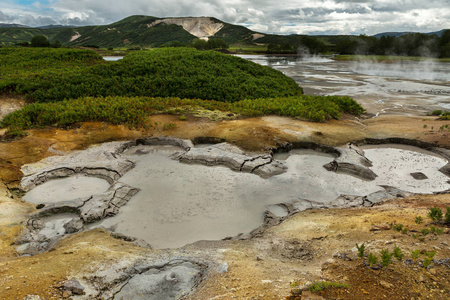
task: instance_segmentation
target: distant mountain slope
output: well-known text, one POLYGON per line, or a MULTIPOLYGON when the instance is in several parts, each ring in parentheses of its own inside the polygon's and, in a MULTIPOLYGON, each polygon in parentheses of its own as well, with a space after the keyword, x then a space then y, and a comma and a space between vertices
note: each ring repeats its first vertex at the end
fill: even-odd
POLYGON ((15 28, 19 27, 21 28, 25 28, 28 27, 23 25, 17 24, 12 24, 0 23, 0 28, 15 28))
MULTIPOLYGON (((373 36, 379 38, 380 38, 383 36, 392 36, 397 37, 408 34, 414 33, 416 32, 386 32, 382 33, 379 33, 373 36)), ((427 33, 425 34, 431 35, 435 34, 441 37, 443 33, 446 29, 444 29, 439 31, 427 33)))
POLYGON ((19 43, 30 41, 34 35, 46 35, 51 42, 58 40, 64 45, 72 46, 95 45, 101 47, 159 46, 176 41, 183 43, 190 43, 196 38, 207 39, 213 37, 219 37, 223 39, 228 43, 235 43, 239 42, 246 43, 264 35, 254 32, 244 27, 226 23, 214 18, 205 17, 167 18, 159 18, 148 16, 131 16, 109 25, 76 27, 62 27, 52 26, 49 28, 0 28, 0 45, 13 45, 19 43))

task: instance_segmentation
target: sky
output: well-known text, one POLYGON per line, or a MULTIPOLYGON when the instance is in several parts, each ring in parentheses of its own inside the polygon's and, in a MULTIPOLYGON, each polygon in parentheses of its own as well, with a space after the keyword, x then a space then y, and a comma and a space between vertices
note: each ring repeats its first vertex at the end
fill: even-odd
POLYGON ((0 0, 0 23, 15 23, 34 27, 54 24, 67 25, 103 25, 112 23, 132 15, 145 15, 159 17, 187 17, 210 16, 233 24, 245 26, 252 30, 263 33, 286 34, 356 34, 372 35, 383 32, 431 32, 450 28, 450 0, 352 0, 348 1, 340 0, 212 0, 89 0, 0 0))

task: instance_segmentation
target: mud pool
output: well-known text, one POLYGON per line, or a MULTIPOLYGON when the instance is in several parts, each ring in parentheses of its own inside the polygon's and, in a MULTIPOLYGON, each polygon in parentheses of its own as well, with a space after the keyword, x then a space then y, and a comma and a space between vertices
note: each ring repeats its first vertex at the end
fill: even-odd
MULTIPOLYGON (((333 161, 335 156, 317 151, 298 149, 286 153, 276 154, 273 158, 288 167, 285 173, 265 179, 250 173, 237 172, 223 166, 209 166, 182 163, 172 158, 182 148, 171 146, 140 146, 132 147, 120 155, 127 160, 134 162, 135 166, 120 178, 118 182, 140 190, 120 210, 117 215, 104 219, 89 226, 107 228, 118 233, 144 240, 155 248, 176 248, 200 240, 215 240, 249 233, 262 224, 264 213, 268 209, 276 215, 283 217, 286 213, 278 204, 282 203, 295 204, 301 210, 309 207, 304 204, 311 200, 319 207, 339 206, 337 199, 343 195, 364 196, 384 191, 383 186, 390 186, 407 192, 420 193, 431 193, 450 189, 449 178, 438 170, 449 162, 445 159, 413 147, 401 148, 368 147, 364 151, 366 157, 374 164, 370 168, 379 176, 373 181, 364 180, 350 175, 327 171, 323 166, 333 161), (421 172, 426 178, 415 179, 411 174, 421 172)), ((81 176, 72 176, 67 178, 50 180, 29 191, 24 199, 33 203, 45 203, 87 197, 91 194, 101 193, 109 187, 106 181, 96 178, 81 176)), ((63 221, 58 218, 45 227, 62 226, 63 221)))
POLYGON ((331 59, 320 57, 309 57, 305 58, 252 55, 238 55, 244 58, 260 64, 270 66, 281 71, 286 75, 292 78, 304 88, 305 94, 331 95, 347 95, 355 99, 365 107, 369 113, 378 114, 392 113, 399 114, 420 114, 439 109, 450 109, 450 63, 442 63, 430 61, 421 61, 417 62, 411 61, 394 63, 390 62, 381 62, 367 61, 355 62, 335 61, 331 59))

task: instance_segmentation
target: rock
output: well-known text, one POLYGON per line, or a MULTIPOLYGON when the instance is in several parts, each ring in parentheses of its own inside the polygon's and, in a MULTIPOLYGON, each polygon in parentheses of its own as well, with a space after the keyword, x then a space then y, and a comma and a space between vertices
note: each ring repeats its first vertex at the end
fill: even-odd
POLYGON ((85 288, 75 279, 72 279, 65 281, 62 286, 64 291, 70 291, 72 294, 77 295, 82 295, 84 294, 84 290, 85 288))
POLYGON ((375 179, 378 176, 368 167, 372 166, 371 161, 366 158, 363 151, 352 144, 347 148, 336 148, 340 155, 335 160, 327 164, 323 167, 329 171, 330 171, 352 175, 356 177, 371 181, 375 179))
POLYGON ((429 178, 424 174, 420 172, 416 172, 414 173, 410 173, 410 174, 414 179, 419 180, 425 180, 429 178))
POLYGON ((217 268, 217 272, 221 274, 224 273, 228 272, 228 264, 226 263, 224 263, 220 265, 217 268))
POLYGON ((326 299, 318 295, 313 294, 311 291, 303 291, 301 295, 301 300, 324 300, 326 299))
POLYGON ((380 224, 373 225, 371 226, 370 231, 376 231, 385 230, 389 230, 390 228, 390 226, 388 224, 384 223, 380 224))
POLYGON ((40 296, 36 295, 28 295, 24 297, 23 300, 41 300, 40 296))
POLYGON ((65 291, 67 290, 63 291, 62 297, 65 298, 70 298, 68 297, 72 296, 72 292, 70 291, 65 291))
POLYGON ((394 285, 390 283, 386 282, 382 280, 378 283, 380 283, 380 285, 384 287, 385 288, 386 288, 390 289, 394 287, 394 285))
POLYGON ((69 223, 64 224, 65 232, 68 234, 74 233, 80 231, 84 226, 83 221, 79 218, 75 218, 68 222, 69 223))
POLYGON ((429 270, 430 274, 435 275, 437 274, 437 272, 435 268, 430 268, 429 270))

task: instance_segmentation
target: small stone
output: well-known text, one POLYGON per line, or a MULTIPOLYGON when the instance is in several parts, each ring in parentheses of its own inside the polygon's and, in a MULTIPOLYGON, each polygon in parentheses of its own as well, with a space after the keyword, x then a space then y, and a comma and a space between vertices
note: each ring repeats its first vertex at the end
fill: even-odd
POLYGON ((382 224, 375 224, 371 226, 370 231, 376 231, 385 230, 389 230, 390 228, 390 226, 389 225, 385 223, 380 223, 382 224))
POLYGON ((393 285, 389 283, 384 281, 380 281, 380 285, 384 287, 389 289, 393 288, 393 285))
POLYGON ((262 261, 263 259, 259 256, 257 256, 256 259, 258 261, 262 261))
POLYGON ((28 295, 24 297, 23 300, 41 300, 40 296, 36 295, 28 295))
POLYGON ((436 275, 436 273, 437 273, 435 268, 431 268, 429 271, 432 275, 436 275))
POLYGON ((64 282, 63 287, 65 291, 69 291, 74 294, 77 295, 83 295, 84 293, 84 288, 77 280, 73 279, 72 279, 64 282))
POLYGON ((72 296, 72 292, 70 291, 63 291, 63 293, 62 297, 65 298, 70 298, 68 297, 72 296))

